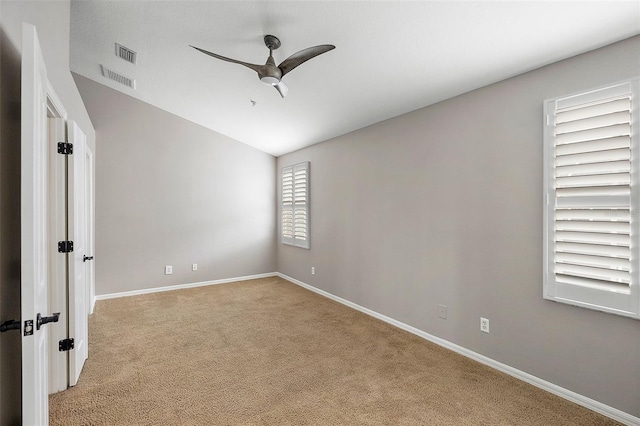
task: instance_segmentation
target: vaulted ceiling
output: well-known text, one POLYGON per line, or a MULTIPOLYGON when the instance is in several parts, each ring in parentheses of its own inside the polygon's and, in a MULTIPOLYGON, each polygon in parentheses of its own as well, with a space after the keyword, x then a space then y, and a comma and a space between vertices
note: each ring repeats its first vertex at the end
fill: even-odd
POLYGON ((640 2, 630 1, 312 1, 72 1, 70 70, 194 122, 276 156, 367 126, 545 65, 640 33, 640 2), (273 53, 277 63, 305 47, 332 43, 336 49, 312 59, 283 78, 290 91, 284 99, 272 88, 260 82, 255 72, 242 66, 212 58, 190 48, 189 44, 245 62, 263 64, 269 55, 262 38, 267 34, 277 35, 283 45, 273 53), (135 81, 135 90, 103 77, 100 64, 135 81), (115 55, 115 42, 137 52, 137 64, 128 63, 115 55))

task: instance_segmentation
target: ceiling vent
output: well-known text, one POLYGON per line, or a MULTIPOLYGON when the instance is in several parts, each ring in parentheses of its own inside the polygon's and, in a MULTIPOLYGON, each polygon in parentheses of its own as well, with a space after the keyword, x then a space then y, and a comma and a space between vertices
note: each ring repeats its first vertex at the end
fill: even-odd
POLYGON ((137 53, 130 49, 124 46, 117 43, 115 43, 116 55, 126 61, 131 63, 135 65, 137 60, 137 53))
POLYGON ((135 80, 128 77, 122 75, 116 72, 109 69, 102 65, 101 66, 102 75, 107 78, 117 82, 131 88, 135 90, 135 80))

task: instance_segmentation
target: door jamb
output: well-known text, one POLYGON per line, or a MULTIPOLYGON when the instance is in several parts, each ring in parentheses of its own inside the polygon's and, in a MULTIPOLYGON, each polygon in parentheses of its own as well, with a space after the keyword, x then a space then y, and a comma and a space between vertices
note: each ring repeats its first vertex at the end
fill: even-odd
POLYGON ((48 220, 49 226, 49 262, 48 269, 49 279, 48 298, 49 312, 60 312, 60 322, 50 324, 48 331, 49 343, 48 370, 49 394, 68 389, 68 353, 58 351, 58 341, 68 336, 67 285, 67 262, 66 257, 57 252, 57 241, 65 240, 66 230, 66 163, 64 157, 57 153, 57 142, 66 142, 66 126, 67 112, 49 81, 47 81, 47 114, 49 119, 59 119, 49 121, 49 174, 48 178, 49 208, 48 220))
MULTIPOLYGON (((86 225, 87 229, 86 234, 87 239, 86 246, 86 251, 88 256, 95 257, 95 157, 93 151, 85 139, 85 161, 89 159, 89 167, 85 174, 86 195, 86 210, 88 215, 86 225)), ((93 314, 95 305, 95 260, 89 262, 86 274, 87 290, 88 301, 87 310, 88 314, 93 314)))

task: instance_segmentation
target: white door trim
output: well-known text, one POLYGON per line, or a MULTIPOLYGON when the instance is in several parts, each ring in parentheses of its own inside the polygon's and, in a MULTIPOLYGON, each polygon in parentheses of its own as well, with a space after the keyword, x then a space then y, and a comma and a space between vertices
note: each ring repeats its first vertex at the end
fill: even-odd
POLYGON ((87 234, 86 251, 88 256, 94 258, 90 261, 86 262, 86 275, 88 286, 87 297, 88 295, 87 305, 89 314, 93 313, 95 305, 95 157, 92 149, 87 142, 86 147, 86 177, 85 175, 86 186, 87 234))

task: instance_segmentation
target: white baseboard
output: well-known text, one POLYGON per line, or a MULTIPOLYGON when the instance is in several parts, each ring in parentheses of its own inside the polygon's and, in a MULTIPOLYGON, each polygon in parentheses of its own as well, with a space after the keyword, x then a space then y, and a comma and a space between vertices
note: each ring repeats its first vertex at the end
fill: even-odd
POLYGON ((99 295, 95 295, 95 300, 103 300, 124 297, 146 294, 169 291, 191 288, 214 285, 243 281, 262 278, 278 276, 275 272, 261 274, 230 278, 217 280, 191 283, 144 289, 99 295))
POLYGON ((318 294, 383 321, 460 354, 549 392, 601 414, 627 425, 632 426, 640 426, 640 418, 627 413, 554 384, 470 350, 401 322, 337 296, 278 272, 275 275, 318 294))

